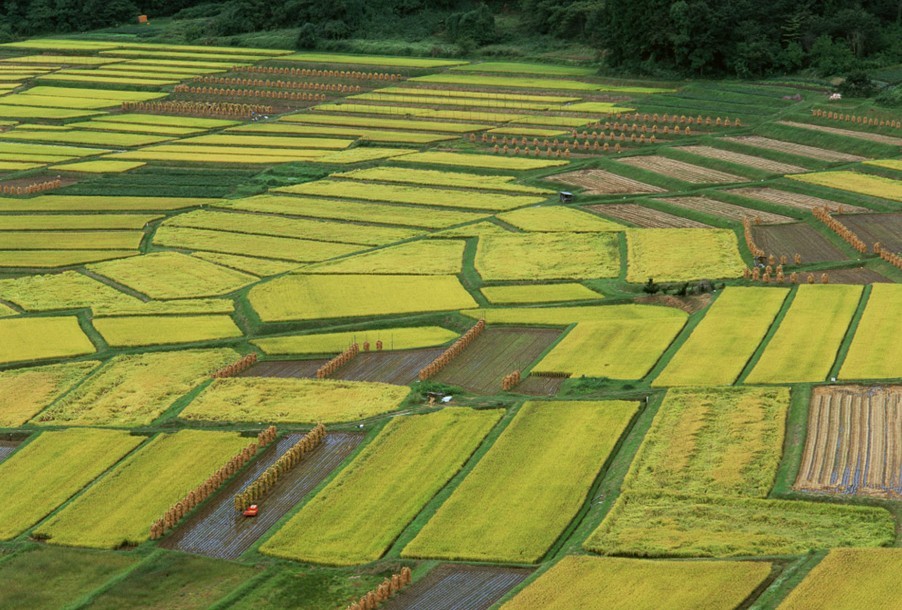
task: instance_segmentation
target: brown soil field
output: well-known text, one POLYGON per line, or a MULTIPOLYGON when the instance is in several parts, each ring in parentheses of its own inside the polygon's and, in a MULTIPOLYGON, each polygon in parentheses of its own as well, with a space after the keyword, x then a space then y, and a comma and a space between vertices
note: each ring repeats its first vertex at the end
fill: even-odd
POLYGON ((0 461, 2 461, 14 452, 19 445, 21 441, 12 441, 0 440, 0 461))
POLYGON ((531 574, 531 570, 482 566, 473 566, 454 564, 443 564, 430 571, 427 575, 379 607, 385 610, 486 610, 492 606, 511 589, 523 581, 531 574))
POLYGON ((328 433, 320 445, 277 483, 268 495, 258 504, 260 511, 256 518, 245 518, 234 509, 233 497, 250 484, 304 435, 290 433, 268 447, 251 466, 200 508, 160 544, 165 548, 225 559, 236 559, 249 548, 337 467, 362 441, 363 435, 339 432, 328 433))
POLYGON ((589 208, 615 220, 621 220, 642 228, 709 228, 709 226, 694 220, 685 218, 635 204, 613 204, 589 206, 589 208))
POLYGON ((870 247, 876 242, 880 243, 883 248, 896 252, 902 252, 902 213, 894 213, 843 215, 835 217, 851 230, 870 247))
POLYGON ((748 187, 730 190, 729 193, 741 196, 791 208, 809 211, 813 209, 826 207, 832 211, 842 210, 851 213, 865 213, 871 211, 866 208, 854 206, 812 196, 769 188, 748 187))
POLYGON ((661 174, 684 182, 696 184, 709 183, 727 183, 748 182, 746 178, 735 175, 672 159, 658 155, 621 158, 618 162, 634 167, 661 174))
POLYGON ((830 162, 856 162, 865 160, 865 157, 850 154, 806 145, 758 136, 726 136, 725 140, 741 144, 810 158, 830 162))
POLYGON ((555 396, 566 379, 562 377, 551 377, 530 375, 516 386, 513 391, 516 393, 534 396, 555 396))
POLYGON ((811 401, 805 450, 795 486, 799 490, 829 493, 866 495, 902 499, 902 392, 902 386, 831 386, 815 388, 811 401))
POLYGON ((891 283, 891 280, 882 275, 877 272, 865 267, 859 267, 850 269, 841 269, 831 270, 827 272, 830 283, 841 284, 860 284, 862 285, 874 283, 891 283))
POLYGON ((752 219, 763 224, 779 224, 796 222, 796 219, 781 215, 744 207, 704 197, 690 197, 661 198, 661 201, 678 207, 740 222, 745 218, 752 219))
POLYGON ((461 355, 454 359, 432 379, 436 381, 465 388, 470 391, 483 394, 494 394, 500 391, 503 377, 516 370, 524 370, 534 362, 561 334, 561 330, 521 327, 494 327, 485 329, 461 355))
POLYGON ((788 121, 779 121, 779 124, 788 126, 833 134, 842 136, 856 138, 896 146, 902 146, 902 138, 853 130, 844 129, 826 126, 788 121))
POLYGON ((665 189, 628 178, 614 173, 599 169, 585 169, 552 176, 545 180, 560 182, 564 184, 583 188, 585 194, 597 195, 620 194, 645 194, 666 192, 665 189))
POLYGON ((704 294, 681 297, 670 295, 649 295, 635 298, 634 302, 641 304, 659 305, 677 308, 687 313, 692 314, 703 309, 709 305, 711 301, 711 294, 706 293, 704 294))
POLYGON ((433 348, 380 352, 361 353, 340 369, 330 378, 357 381, 372 381, 389 383, 401 385, 407 385, 416 380, 419 371, 444 352, 445 348, 433 348))
POLYGON ((314 378, 317 370, 329 360, 323 359, 317 359, 315 360, 272 360, 259 362, 237 376, 244 377, 269 377, 292 378, 314 378))
POLYGON ((772 254, 778 258, 785 254, 791 261, 795 254, 799 252, 803 264, 828 261, 847 260, 848 257, 815 229, 805 223, 796 223, 780 225, 760 225, 752 227, 752 232, 755 242, 768 255, 772 254))
POLYGON ((695 145, 682 147, 677 149, 700 156, 725 161, 758 169, 776 174, 782 174, 802 173, 808 170, 800 166, 780 162, 760 157, 716 148, 708 146, 695 145))

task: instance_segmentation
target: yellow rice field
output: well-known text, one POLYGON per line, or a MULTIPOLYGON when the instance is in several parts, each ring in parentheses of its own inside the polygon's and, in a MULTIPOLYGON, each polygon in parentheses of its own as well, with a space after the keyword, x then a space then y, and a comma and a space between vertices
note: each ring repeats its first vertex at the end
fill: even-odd
POLYGON ((843 379, 890 379, 902 376, 902 343, 899 339, 901 329, 898 312, 902 311, 902 287, 897 284, 873 284, 864 313, 860 321, 845 359, 841 367, 839 376, 843 379))
POLYGON ((902 181, 884 177, 864 174, 850 171, 832 171, 827 172, 786 176, 792 179, 831 188, 853 192, 896 201, 902 201, 902 181))
POLYGON ((500 236, 488 235, 480 238, 475 261, 476 269, 485 280, 584 279, 604 277, 616 277, 620 274, 619 241, 616 234, 606 233, 580 234, 576 233, 529 233, 500 236))
POLYGON ((49 365, 0 372, 0 427, 17 427, 22 425, 81 380, 98 366, 98 361, 84 361, 49 365))
POLYGON ((374 351, 377 340, 383 343, 383 350, 399 350, 438 346, 450 342, 458 337, 458 333, 438 326, 424 326, 422 327, 400 327, 379 329, 298 335, 289 335, 256 339, 251 342, 269 355, 325 354, 342 352, 355 342, 362 346, 366 342, 370 343, 370 349, 374 351))
POLYGON ((93 323, 108 344, 113 347, 130 347, 204 342, 241 337, 243 333, 229 315, 156 316, 147 316, 132 316, 96 318, 93 323))
POLYGON ((0 319, 0 364, 70 357, 95 353, 95 347, 82 330, 76 316, 59 316, 57 317, 11 318, 0 319))

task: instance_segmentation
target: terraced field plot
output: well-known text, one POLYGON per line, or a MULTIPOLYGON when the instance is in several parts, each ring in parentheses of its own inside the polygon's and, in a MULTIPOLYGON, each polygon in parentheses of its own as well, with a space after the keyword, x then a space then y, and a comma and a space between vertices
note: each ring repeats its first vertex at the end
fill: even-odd
POLYGON ((604 170, 598 169, 584 169, 552 176, 546 179, 582 188, 584 193, 590 195, 638 194, 663 193, 666 189, 651 185, 604 170))
POLYGON ((708 146, 694 145, 696 146, 685 146, 675 149, 703 157, 730 162, 739 165, 745 166, 775 174, 788 174, 806 172, 806 168, 796 165, 775 161, 765 158, 726 150, 708 146))
POLYGON ((627 281, 641 283, 653 278, 658 281, 686 281, 707 278, 739 278, 745 266, 738 249, 738 242, 734 232, 726 229, 631 229, 626 231, 628 256, 627 281))
POLYGON ((746 178, 658 155, 627 157, 618 161, 632 167, 653 172, 691 184, 746 182, 746 178))
POLYGON ((421 240, 364 253, 335 261, 306 266, 298 270, 299 273, 310 274, 314 273, 333 274, 377 274, 386 275, 397 274, 428 275, 451 275, 461 273, 465 242, 458 240, 421 240))
POLYGON ((758 148, 805 157, 828 162, 856 162, 866 160, 864 157, 827 149, 805 145, 795 142, 790 142, 758 136, 726 136, 724 140, 758 148))
POLYGON ((902 482, 899 475, 902 470, 902 386, 827 386, 815 388, 812 394, 805 451, 795 484, 796 489, 817 493, 842 494, 856 494, 880 497, 897 498, 902 496, 902 482))
POLYGON ((564 232, 585 233, 623 230, 624 226, 574 208, 554 205, 556 206, 538 206, 525 208, 497 215, 499 219, 524 231, 547 232, 564 232))
POLYGON ((902 181, 884 177, 858 173, 851 171, 828 172, 789 176, 793 179, 817 185, 871 196, 896 201, 902 201, 902 181))
POLYGON ((0 372, 0 427, 14 427, 22 425, 72 387, 97 367, 99 363, 95 361, 84 361, 58 364, 0 372))
POLYGON ((874 284, 869 295, 865 311, 860 320, 848 352, 840 370, 840 379, 892 379, 902 376, 902 344, 897 340, 901 325, 896 313, 902 305, 902 287, 896 284, 874 284))
POLYGON ((867 244, 871 246, 879 242, 882 248, 895 252, 902 252, 902 213, 888 213, 886 214, 869 214, 841 215, 836 218, 867 244))
POLYGON ((247 519, 238 514, 232 500, 301 438, 302 434, 288 434, 264 450, 251 467, 222 489, 213 500, 179 526, 177 530, 162 543, 163 548, 227 559, 236 559, 250 547, 335 469, 362 441, 362 435, 339 432, 328 433, 316 449, 279 481, 260 504, 263 509, 256 519, 247 519))
POLYGON ((377 352, 361 353, 348 364, 340 368, 333 376, 337 379, 352 381, 367 381, 406 385, 416 381, 419 372, 444 352, 444 348, 425 348, 385 352, 377 352))
POLYGON ((868 209, 837 202, 808 195, 764 187, 747 187, 726 191, 729 193, 743 196, 753 200, 757 200, 775 204, 779 206, 809 211, 819 208, 826 208, 832 211, 839 211, 843 210, 850 213, 868 212, 868 209))
POLYGON ((530 570, 484 566, 470 566, 458 564, 445 564, 431 570, 427 575, 386 602, 383 607, 387 610, 488 610, 510 590, 529 576, 530 570))
POLYGON ((530 234, 487 235, 480 238, 475 261, 475 267, 484 280, 583 279, 618 276, 620 271, 618 235, 611 233, 528 233, 530 234))
POLYGON ((257 339, 252 342, 268 355, 286 355, 339 353, 347 348, 353 343, 358 343, 365 354, 369 343, 369 350, 377 350, 377 342, 382 342, 381 350, 402 350, 436 346, 447 343, 458 337, 458 333, 434 325, 433 327, 399 327, 383 329, 280 336, 257 339))
POLYGON ((661 201, 673 206, 704 214, 736 221, 741 221, 745 218, 753 220, 758 224, 778 224, 795 222, 794 218, 727 203, 705 197, 688 197, 661 198, 661 201))
POLYGON ((24 318, 8 318, 0 319, 0 364, 23 362, 87 355, 95 352, 96 348, 82 330, 76 317, 72 316, 24 318))
POLYGON ((779 124, 807 130, 828 133, 840 136, 854 138, 896 146, 902 146, 902 138, 867 132, 826 126, 807 123, 802 123, 791 121, 778 121, 779 124))
POLYGON ((229 315, 170 316, 107 317, 94 319, 93 325, 111 347, 129 347, 176 344, 195 343, 237 338, 244 335, 229 315))
POLYGON ((605 216, 620 220, 640 228, 710 228, 709 226, 698 221, 671 214, 637 204, 602 204, 588 207, 605 216))
POLYGON ((778 258, 785 256, 792 261, 795 255, 800 253, 802 264, 828 261, 845 260, 849 258, 843 251, 810 225, 803 223, 786 224, 765 226, 753 225, 751 229, 755 243, 769 255, 773 255, 778 258))

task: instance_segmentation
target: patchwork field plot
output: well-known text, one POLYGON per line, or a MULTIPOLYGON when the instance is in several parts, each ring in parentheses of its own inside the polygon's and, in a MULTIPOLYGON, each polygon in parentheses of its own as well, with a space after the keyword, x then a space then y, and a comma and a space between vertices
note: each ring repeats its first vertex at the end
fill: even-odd
POLYGON ((55 274, 25 276, 14 279, 0 280, 0 297, 28 311, 47 311, 67 309, 90 308, 96 313, 109 313, 125 308, 134 308, 143 304, 140 300, 78 272, 69 271, 55 274))
POLYGON ((730 610, 739 606, 770 574, 770 564, 763 562, 723 562, 703 561, 695 562, 655 561, 619 558, 598 558, 586 556, 570 556, 562 559, 556 565, 502 606, 506 610, 564 610, 576 607, 594 610, 610 609, 615 610, 680 610, 703 607, 710 610, 730 610), (627 587, 624 583, 637 583, 627 587))
POLYGON ((875 243, 880 243, 882 248, 895 252, 902 252, 902 213, 888 213, 886 214, 859 214, 838 216, 837 220, 841 222, 866 243, 871 246, 875 243))
POLYGON ((862 290, 860 286, 842 285, 801 285, 775 335, 771 338, 758 362, 746 379, 746 383, 789 383, 825 381, 837 356, 838 350, 860 301, 862 290))
POLYGON ((444 564, 430 571, 427 575, 386 602, 383 607, 387 610, 413 610, 417 608, 432 610, 488 610, 510 590, 529 576, 530 570, 484 566, 471 566, 456 564, 444 564))
POLYGON ((169 316, 137 316, 96 318, 92 323, 111 347, 129 347, 203 342, 241 337, 243 334, 229 315, 209 315, 169 316))
POLYGON ((767 332, 789 291, 781 288, 731 287, 724 290, 710 308, 704 318, 654 382, 655 386, 728 385, 735 381, 767 332))
POLYGON ((620 220, 640 228, 710 228, 709 226, 698 221, 671 214, 637 204, 602 204, 604 205, 589 206, 589 208, 605 216, 620 220))
POLYGON ((348 364, 340 368, 333 376, 337 379, 352 381, 367 381, 394 384, 410 384, 416 380, 420 371, 436 359, 444 352, 444 348, 425 348, 388 352, 377 352, 361 353, 348 364))
POLYGON ((660 281, 684 281, 706 278, 734 278, 740 276, 745 266, 739 252, 736 234, 732 231, 723 229, 631 229, 626 231, 628 255, 627 281, 641 283, 650 278, 660 281))
POLYGON ((264 322, 299 320, 453 310, 474 306, 475 302, 454 276, 402 276, 386 275, 378 276, 356 275, 295 275, 281 278, 253 287, 249 294, 250 303, 264 322), (368 294, 368 300, 359 300, 359 294, 368 294))
POLYGON ((637 403, 624 402, 529 402, 523 405, 517 415, 484 457, 403 552, 404 556, 532 563, 539 561, 577 512, 585 499, 594 479, 637 409, 637 403), (555 433, 547 433, 553 427, 555 433))
POLYGON ((809 211, 819 208, 826 208, 832 211, 843 210, 849 212, 868 212, 868 209, 841 203, 808 195, 764 187, 747 187, 728 191, 729 193, 743 196, 753 200, 763 201, 785 207, 809 211))
POLYGON ((711 183, 727 183, 744 182, 748 180, 736 175, 711 169, 658 155, 649 155, 623 158, 618 161, 635 168, 653 172, 685 182, 694 184, 711 183))
POLYGON ((499 411, 477 411, 465 408, 447 408, 434 413, 393 419, 350 465, 261 547, 263 553, 311 562, 344 565, 363 563, 378 559, 405 526, 464 463, 501 416, 499 411), (372 485, 373 477, 378 477, 382 485, 372 485))
POLYGON ((727 203, 705 197, 689 197, 662 198, 661 201, 676 207, 730 220, 741 221, 746 218, 762 224, 778 224, 796 222, 793 218, 727 203))
POLYGON ((141 231, 111 231, 67 231, 63 232, 43 231, 7 231, 3 233, 3 246, 11 250, 116 250, 137 249, 144 235, 141 231))
POLYGON ((899 475, 902 470, 902 389, 898 386, 832 386, 815 388, 812 395, 805 452, 795 484, 796 489, 818 493, 855 494, 894 498, 902 497, 902 482, 899 475))
POLYGON ((126 211, 168 211, 217 203, 219 199, 201 198, 133 196, 128 197, 110 196, 45 195, 28 199, 0 199, 0 212, 34 212, 36 208, 44 212, 55 211, 67 212, 126 211))
POLYGON ((451 275, 460 273, 463 261, 465 242, 457 240, 421 240, 356 255, 336 261, 307 266, 300 269, 298 273, 355 274, 369 274, 451 275))
POLYGON ((254 340, 254 344, 269 355, 325 354, 342 352, 353 343, 364 344, 369 343, 370 349, 375 350, 377 342, 381 342, 384 350, 403 350, 443 345, 457 338, 459 333, 435 326, 401 327, 382 329, 271 337, 254 340))
POLYGON ((574 233, 531 233, 527 234, 513 234, 502 236, 488 235, 480 238, 475 261, 476 269, 485 280, 582 279, 619 276, 620 269, 618 235, 609 233, 586 234, 574 233))
POLYGON ((514 176, 472 174, 459 172, 415 169, 391 167, 377 167, 336 174, 333 177, 367 181, 402 183, 447 187, 454 187, 484 190, 493 190, 525 194, 550 196, 553 192, 543 189, 516 184, 514 176))
POLYGON ((615 231, 623 230, 624 226, 574 208, 559 206, 536 206, 499 214, 498 218, 505 222, 525 231, 548 232, 592 232, 615 231))
POLYGON ((758 136, 743 136, 729 137, 723 139, 749 146, 805 157, 828 162, 856 162, 865 160, 864 157, 827 149, 810 146, 794 142, 790 142, 758 136))
POLYGON ((421 152, 404 156, 400 161, 406 163, 471 167, 494 170, 526 171, 567 165, 568 161, 558 160, 551 160, 533 159, 518 157, 510 157, 444 152, 421 152))
POLYGON ((239 359, 239 354, 229 349, 210 349, 117 356, 83 383, 39 416, 35 423, 55 425, 146 425, 168 408, 175 400, 207 379, 216 370, 239 359))
POLYGON ((884 177, 858 173, 851 171, 828 172, 788 176, 793 179, 817 185, 896 201, 902 201, 902 181, 884 177))
POLYGON ((379 383, 344 382, 332 380, 278 379, 255 377, 215 379, 180 415, 181 419, 215 422, 227 422, 231 421, 252 422, 267 421, 271 422, 315 424, 358 420, 394 410, 410 392, 408 387, 379 383))
POLYGON ((793 174, 807 171, 805 167, 775 161, 761 157, 735 152, 708 146, 695 145, 679 147, 675 150, 684 151, 702 157, 725 161, 739 165, 745 166, 775 174, 793 174))
POLYGON ((836 284, 858 284, 887 283, 892 282, 888 278, 869 268, 865 267, 858 267, 849 269, 837 269, 829 271, 829 282, 836 284))
POLYGON ((482 287, 481 291, 488 300, 494 304, 520 304, 554 302, 593 300, 603 298, 601 295, 578 283, 560 283, 556 284, 538 284, 482 287))
POLYGON ((60 230, 101 229, 140 230, 149 222, 157 217, 156 215, 132 214, 101 214, 79 215, 58 214, 48 215, 34 215, 19 214, 0 216, 0 231, 60 230))
POLYGON ((236 559, 247 550, 350 455, 363 439, 361 435, 340 432, 328 434, 317 448, 279 480, 277 484, 260 504, 265 507, 256 519, 247 519, 236 513, 233 497, 241 492, 301 438, 302 434, 288 434, 264 450, 251 467, 222 490, 214 499, 186 521, 161 544, 165 548, 226 559, 236 559))
POLYGON ((0 267, 5 268, 32 269, 46 269, 76 265, 133 256, 139 253, 135 250, 0 250, 0 267))
POLYGON ((878 607, 885 604, 891 607, 898 599, 898 583, 893 576, 902 566, 902 553, 897 549, 833 549, 827 555, 789 595, 779 607, 782 610, 811 610, 828 607, 837 610, 852 610, 867 606, 878 607))
POLYGON ((582 187, 584 194, 595 195, 634 194, 665 193, 665 189, 647 184, 602 169, 584 169, 552 176, 546 179, 573 186, 582 187))
POLYGON ((100 548, 115 548, 125 544, 137 544, 148 539, 150 524, 183 496, 186 489, 193 489, 202 483, 214 472, 248 444, 248 440, 235 433, 184 430, 179 432, 157 436, 123 462, 113 471, 53 517, 42 524, 36 531, 54 544, 100 548), (109 498, 118 498, 114 507, 109 504, 109 498))
POLYGON ((14 427, 22 425, 72 387, 97 367, 99 363, 95 361, 86 361, 58 364, 32 368, 18 369, 0 372, 0 427, 14 427))
POLYGON ((0 481, 9 495, 2 509, 2 524, 0 528, 0 539, 7 540, 19 535, 42 519, 140 444, 145 438, 120 431, 72 429, 43 433, 0 464, 0 481))
POLYGON ((902 307, 902 287, 896 284, 873 284, 866 308, 855 333, 853 340, 840 371, 840 379, 892 379, 902 377, 902 342, 897 341, 901 325, 897 313, 902 307))
POLYGON ((803 223, 788 224, 765 226, 752 225, 751 229, 755 243, 769 255, 773 255, 778 258, 784 256, 792 260, 795 254, 800 254, 803 263, 809 263, 840 260, 845 260, 849 257, 840 249, 810 225, 803 223))
POLYGON ((902 146, 902 138, 874 133, 812 124, 789 121, 779 121, 779 124, 812 131, 817 131, 847 137, 854 138, 896 146, 902 146))
POLYGON ((239 374, 238 377, 259 377, 292 378, 310 379, 315 378, 317 370, 329 361, 325 359, 315 359, 313 360, 282 360, 258 362, 247 370, 239 374))
POLYGON ((534 374, 562 374, 571 377, 603 377, 617 379, 641 379, 646 375, 684 326, 687 316, 678 310, 674 310, 674 317, 649 320, 611 320, 603 322, 581 322, 535 366, 534 374))
POLYGON ((86 355, 96 352, 95 347, 82 330, 76 317, 71 316, 61 317, 13 318, 0 319, 0 364, 86 355))
POLYGON ((503 377, 515 370, 523 371, 557 340, 561 333, 561 330, 550 329, 507 327, 489 327, 479 335, 465 351, 441 370, 434 378, 436 381, 462 387, 471 391, 487 394, 499 392, 503 377))

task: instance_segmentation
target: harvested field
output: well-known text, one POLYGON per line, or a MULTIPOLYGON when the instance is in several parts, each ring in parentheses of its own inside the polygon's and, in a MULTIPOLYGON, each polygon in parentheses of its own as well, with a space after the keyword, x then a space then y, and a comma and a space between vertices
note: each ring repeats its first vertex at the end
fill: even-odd
POLYGON ((716 159, 765 171, 776 174, 787 174, 804 172, 808 170, 800 166, 789 164, 751 155, 705 146, 683 146, 676 149, 707 158, 716 159))
POLYGON ((749 181, 743 177, 672 159, 658 155, 649 155, 623 158, 618 161, 629 166, 653 172, 692 184, 715 183, 732 183, 749 181))
POLYGON ((850 154, 806 145, 758 136, 738 136, 732 137, 728 136, 722 139, 741 144, 810 158, 830 162, 857 162, 865 160, 865 157, 850 154))
POLYGON ((515 387, 515 391, 520 394, 524 394, 532 396, 553 396, 557 394, 566 378, 561 377, 554 377, 535 375, 531 374, 515 387))
POLYGON ((900 499, 902 492, 902 386, 832 386, 815 388, 812 395, 805 452, 795 485, 796 489, 823 493, 856 494, 900 499))
POLYGON ((860 139, 896 146, 902 146, 902 138, 895 137, 879 134, 819 125, 789 121, 778 121, 778 124, 804 129, 860 139))
POLYGON ((259 504, 260 512, 256 519, 247 519, 236 512, 232 498, 252 482, 304 435, 289 433, 267 448, 247 471, 243 473, 198 512, 184 523, 160 545, 165 548, 226 559, 236 559, 249 548, 304 497, 332 472, 362 441, 363 435, 340 432, 328 434, 318 447, 286 475, 280 479, 276 485, 259 504))
POLYGON ((497 327, 487 329, 459 356, 432 379, 440 382, 458 386, 477 393, 494 394, 500 390, 502 378, 515 370, 523 370, 532 364, 561 334, 561 330, 520 327, 497 327))
POLYGON ((2 461, 11 455, 16 449, 21 442, 22 441, 16 441, 0 440, 0 461, 2 461))
POLYGON ((418 372, 445 351, 445 347, 384 352, 371 352, 361 353, 334 374, 331 378, 353 381, 374 381, 402 385, 408 385, 417 379, 418 372))
POLYGON ((731 220, 740 221, 745 218, 764 224, 779 224, 797 222, 794 218, 727 203, 705 197, 693 197, 662 198, 661 201, 677 207, 731 220))
POLYGON ((896 252, 902 252, 902 213, 893 213, 858 215, 843 215, 836 218, 850 229, 870 247, 878 241, 883 248, 896 252))
POLYGON ((471 566, 455 564, 444 564, 432 570, 424 577, 381 606, 385 610, 486 610, 491 607, 508 591, 528 577, 532 571, 525 569, 501 568, 486 566, 471 566))
POLYGON ((861 285, 876 283, 891 283, 891 280, 877 272, 865 267, 858 267, 849 269, 836 269, 827 271, 830 283, 839 284, 863 284, 861 285))
POLYGON ((588 208, 608 217, 627 222, 641 228, 709 228, 709 226, 700 222, 663 212, 637 204, 613 204, 592 206, 588 208))
POLYGON ((764 226, 752 226, 752 233, 756 244, 764 250, 768 255, 772 254, 778 258, 785 255, 791 260, 795 254, 799 252, 803 264, 828 261, 847 260, 848 256, 810 225, 803 223, 764 226))
POLYGON ((808 211, 818 208, 827 208, 832 211, 845 211, 851 213, 862 213, 871 211, 868 209, 802 194, 770 188, 749 187, 726 191, 729 193, 790 208, 808 211))
POLYGON ((545 179, 569 185, 584 188, 583 193, 591 195, 628 194, 644 194, 665 192, 665 189, 651 185, 600 169, 586 169, 556 175, 545 179))
POLYGON ((266 377, 289 378, 314 378, 317 370, 327 362, 326 358, 315 360, 299 360, 269 361, 259 362, 237 376, 244 377, 266 377))

